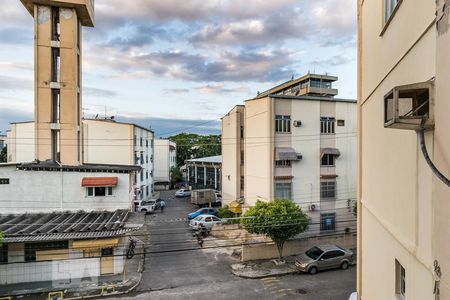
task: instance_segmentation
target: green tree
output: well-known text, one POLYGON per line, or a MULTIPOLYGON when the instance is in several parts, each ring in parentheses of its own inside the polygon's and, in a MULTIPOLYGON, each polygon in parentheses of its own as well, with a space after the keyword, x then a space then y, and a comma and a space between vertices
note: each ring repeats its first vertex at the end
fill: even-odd
POLYGON ((5 146, 0 152, 0 163, 4 163, 7 162, 7 146, 5 146))
POLYGON ((283 248, 286 241, 290 238, 305 231, 309 225, 309 219, 297 204, 290 200, 277 199, 271 202, 263 202, 258 200, 255 206, 249 209, 245 214, 241 222, 247 231, 254 234, 262 234, 267 236, 276 244, 280 261, 283 256, 283 248))
POLYGON ((169 139, 177 144, 177 165, 181 166, 185 164, 185 160, 193 158, 197 158, 204 157, 220 155, 221 153, 221 135, 206 135, 206 136, 190 133, 182 133, 171 137, 169 139))
POLYGON ((3 245, 4 236, 3 238, 3 232, 0 231, 0 249, 3 245))
POLYGON ((183 180, 183 175, 179 167, 172 167, 170 173, 170 177, 172 186, 177 183, 183 180))

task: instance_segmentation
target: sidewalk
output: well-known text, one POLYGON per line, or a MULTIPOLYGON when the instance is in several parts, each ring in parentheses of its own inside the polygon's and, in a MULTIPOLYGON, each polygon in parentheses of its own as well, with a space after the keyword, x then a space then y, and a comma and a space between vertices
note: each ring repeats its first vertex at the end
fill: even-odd
POLYGON ((286 263, 282 265, 277 265, 271 260, 257 261, 245 263, 232 264, 231 269, 233 274, 240 277, 250 279, 256 279, 274 276, 280 276, 298 273, 298 271, 295 266, 295 257, 287 257, 285 259, 286 263))

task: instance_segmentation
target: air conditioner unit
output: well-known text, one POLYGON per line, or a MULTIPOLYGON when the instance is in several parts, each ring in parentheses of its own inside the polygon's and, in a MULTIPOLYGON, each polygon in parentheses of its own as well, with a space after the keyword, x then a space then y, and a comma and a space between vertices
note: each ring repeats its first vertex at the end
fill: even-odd
POLYGON ((297 160, 302 160, 303 158, 302 154, 299 154, 298 152, 297 156, 297 160))
POLYGON ((300 120, 296 120, 293 122, 293 126, 296 127, 301 127, 302 126, 302 122, 300 120))
POLYGON ((317 208, 318 207, 314 204, 310 204, 312 205, 309 205, 309 210, 311 211, 315 211, 317 208))

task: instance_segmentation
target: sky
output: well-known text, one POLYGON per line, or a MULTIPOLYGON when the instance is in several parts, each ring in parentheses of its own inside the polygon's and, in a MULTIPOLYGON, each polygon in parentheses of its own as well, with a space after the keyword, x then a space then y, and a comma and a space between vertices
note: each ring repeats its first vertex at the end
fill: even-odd
MULTIPOLYGON (((356 99, 357 86, 356 55, 357 42, 356 1, 352 0, 182 0, 95 0, 95 28, 83 27, 83 109, 85 117, 114 116, 122 121, 130 121, 153 129, 158 136, 167 136, 185 131, 207 134, 220 132, 220 118, 235 106, 276 85, 307 73, 326 73, 340 77, 335 87, 339 89, 338 97, 356 99)), ((18 0, 3 0, 0 24, 0 133, 5 133, 11 122, 32 120, 34 107, 34 60, 33 19, 18 0)))

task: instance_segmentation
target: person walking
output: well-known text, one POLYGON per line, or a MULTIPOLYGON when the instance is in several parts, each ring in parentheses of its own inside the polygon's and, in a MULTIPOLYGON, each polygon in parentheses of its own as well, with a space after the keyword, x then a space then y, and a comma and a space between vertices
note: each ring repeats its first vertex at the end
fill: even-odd
POLYGON ((163 214, 164 210, 166 204, 164 200, 161 200, 161 204, 160 202, 161 207, 161 211, 163 214))

